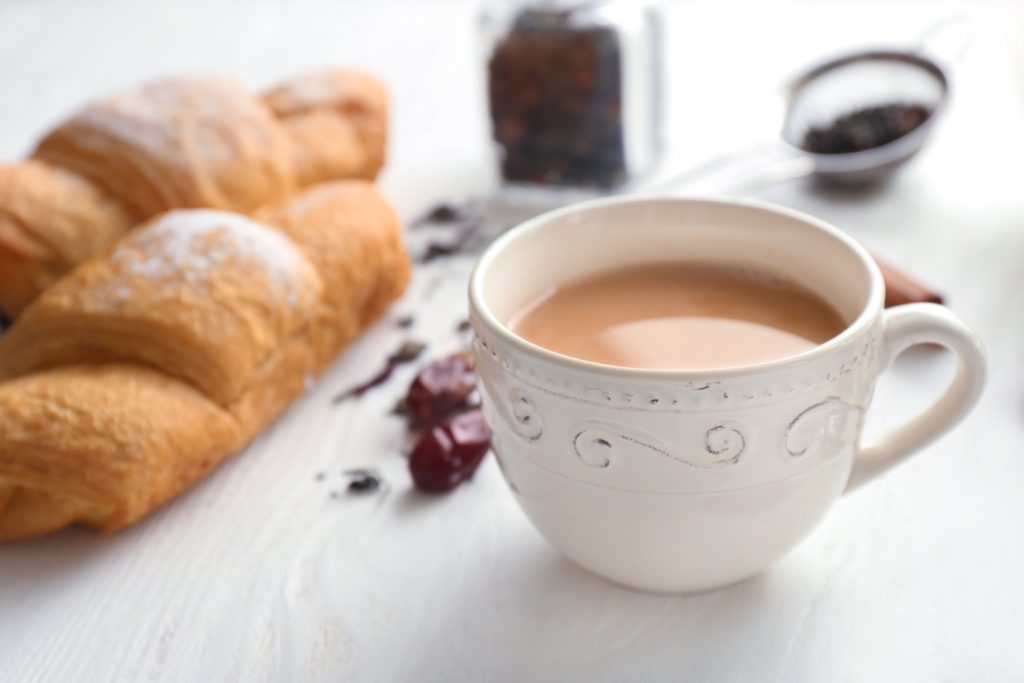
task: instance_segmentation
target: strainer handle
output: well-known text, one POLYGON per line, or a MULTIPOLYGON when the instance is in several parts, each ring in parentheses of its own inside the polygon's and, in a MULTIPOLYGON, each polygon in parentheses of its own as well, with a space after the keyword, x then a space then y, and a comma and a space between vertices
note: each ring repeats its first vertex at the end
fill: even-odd
POLYGON ((718 155, 662 183, 656 189, 673 195, 706 194, 741 195, 774 183, 809 175, 815 171, 814 162, 809 156, 778 141, 759 143, 748 148, 718 155))

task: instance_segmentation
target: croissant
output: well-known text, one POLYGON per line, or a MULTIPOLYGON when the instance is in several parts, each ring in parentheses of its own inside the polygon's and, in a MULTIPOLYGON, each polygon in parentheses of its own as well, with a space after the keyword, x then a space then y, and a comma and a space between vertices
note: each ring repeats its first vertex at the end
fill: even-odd
POLYGON ((172 210, 130 232, 105 256, 85 261, 34 301, 0 341, 0 540, 21 539, 80 522, 108 532, 130 525, 191 484, 258 434, 368 325, 404 290, 410 270, 399 221, 391 208, 368 181, 343 181, 315 187, 288 203, 259 211, 259 220, 216 209, 172 210))
POLYGON ((387 131, 387 95, 379 81, 369 74, 348 70, 321 70, 295 76, 266 92, 262 100, 287 129, 291 139, 292 163, 298 183, 307 185, 339 178, 357 178, 374 179, 384 163, 387 131))
POLYGON ((138 222, 174 208, 206 207, 247 213, 285 199, 302 186, 342 178, 374 179, 385 161, 388 98, 382 85, 370 75, 342 68, 303 74, 276 86, 262 97, 249 93, 237 80, 222 76, 173 77, 149 82, 85 106, 44 137, 28 162, 0 167, 0 309, 13 318, 34 298, 82 259, 102 253, 138 222))
POLYGON ((137 215, 76 174, 31 159, 17 166, 0 166, 0 309, 13 314, 78 262, 101 251, 114 242, 139 220, 137 215))

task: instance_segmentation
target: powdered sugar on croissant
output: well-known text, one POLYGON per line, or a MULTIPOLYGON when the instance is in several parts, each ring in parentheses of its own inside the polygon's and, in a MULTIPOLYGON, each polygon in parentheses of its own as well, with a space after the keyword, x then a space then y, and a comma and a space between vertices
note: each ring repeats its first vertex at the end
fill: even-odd
POLYGON ((194 384, 219 403, 227 405, 244 391, 253 370, 314 316, 324 287, 316 269, 283 233, 237 214, 212 210, 177 210, 159 217, 128 235, 108 257, 87 262, 44 293, 9 332, 0 361, 0 377, 9 377, 65 364, 101 360, 147 364, 194 384))
POLYGON ((75 171, 147 217, 176 207, 210 207, 246 211, 287 196, 295 187, 288 136, 269 110, 234 78, 219 76, 170 77, 153 81, 85 106, 41 141, 34 156, 75 171))
POLYGON ((37 295, 81 260, 102 253, 131 227, 168 209, 209 207, 247 213, 290 197, 298 185, 344 178, 374 178, 384 163, 387 125, 387 96, 381 83, 368 74, 345 69, 325 69, 286 80, 262 97, 246 91, 236 79, 220 76, 181 76, 154 80, 86 105, 43 138, 30 162, 0 168, 0 309, 13 318, 37 295))
POLYGON ((121 268, 121 278, 111 283, 118 298, 128 298, 133 293, 128 281, 140 277, 160 285, 161 290, 169 294, 186 286, 204 294, 208 283, 217 282, 224 277, 221 269, 237 267, 251 273, 253 268, 265 275, 270 287, 267 294, 285 299, 289 306, 307 308, 319 291, 319 278, 309 263, 290 241, 278 231, 235 213, 206 209, 169 211, 150 224, 147 229, 138 231, 118 246, 110 259, 121 268))

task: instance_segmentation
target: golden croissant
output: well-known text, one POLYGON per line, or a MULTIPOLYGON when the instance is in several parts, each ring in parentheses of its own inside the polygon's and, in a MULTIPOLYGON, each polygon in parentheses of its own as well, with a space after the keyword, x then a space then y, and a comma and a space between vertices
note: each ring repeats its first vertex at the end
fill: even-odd
POLYGON ((126 235, 108 254, 84 262, 33 301, 0 341, 0 539, 23 539, 79 522, 110 532, 131 524, 191 484, 258 434, 368 325, 403 291, 410 273, 399 220, 371 183, 363 181, 341 181, 314 187, 286 204, 260 211, 256 219, 216 209, 179 209, 160 215, 126 235))
POLYGON ((135 224, 169 209, 203 207, 246 212, 289 198, 301 186, 343 178, 374 179, 385 161, 388 104, 384 87, 370 75, 343 68, 298 75, 258 96, 249 92, 236 79, 220 76, 173 77, 149 82, 87 105, 46 135, 27 162, 0 167, 0 310, 14 317, 37 295, 83 259, 103 252, 135 224))

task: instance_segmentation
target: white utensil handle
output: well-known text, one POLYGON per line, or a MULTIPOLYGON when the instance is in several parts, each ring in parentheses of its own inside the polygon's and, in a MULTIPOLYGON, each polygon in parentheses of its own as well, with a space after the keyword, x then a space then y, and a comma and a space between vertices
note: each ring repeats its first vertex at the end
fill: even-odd
POLYGON ((669 179, 644 189, 648 191, 660 191, 675 195, 705 194, 728 195, 741 195, 775 183, 811 174, 815 169, 814 161, 808 156, 778 141, 759 143, 746 149, 719 154, 669 179))

